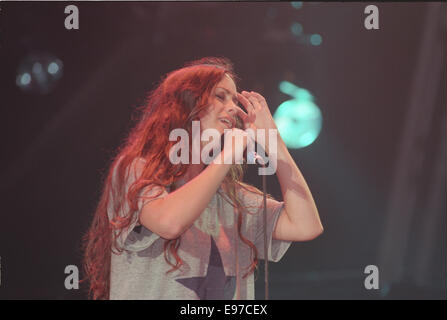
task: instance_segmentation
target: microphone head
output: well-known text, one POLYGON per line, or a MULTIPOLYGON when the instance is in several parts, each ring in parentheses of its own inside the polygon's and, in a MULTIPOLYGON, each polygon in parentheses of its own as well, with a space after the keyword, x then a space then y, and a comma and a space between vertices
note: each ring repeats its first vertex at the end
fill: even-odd
POLYGON ((256 162, 256 156, 257 156, 255 152, 247 152, 247 163, 250 164, 255 164, 256 162))
MULTIPOLYGON (((247 164, 257 164, 262 166, 265 164, 263 158, 253 151, 247 151, 248 147, 244 150, 243 157, 247 164)), ((223 150, 225 141, 225 136, 223 133, 221 136, 221 151, 223 150)))
POLYGON ((261 166, 264 166, 265 164, 263 158, 260 156, 255 152, 247 152, 247 163, 250 164, 257 164, 261 166))

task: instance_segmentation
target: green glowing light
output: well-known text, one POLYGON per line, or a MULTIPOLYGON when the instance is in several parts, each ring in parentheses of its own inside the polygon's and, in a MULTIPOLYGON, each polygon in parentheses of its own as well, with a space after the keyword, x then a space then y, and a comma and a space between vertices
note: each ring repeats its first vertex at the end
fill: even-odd
POLYGON ((320 109, 315 105, 312 94, 307 90, 300 88, 289 82, 284 81, 280 83, 279 88, 282 92, 292 96, 294 99, 283 102, 277 109, 274 115, 274 119, 281 136, 288 148, 295 149, 306 147, 311 144, 317 139, 322 127, 322 117, 320 109))
POLYGON ((296 9, 298 9, 302 8, 303 4, 303 2, 293 1, 295 2, 291 2, 292 7, 296 9))
POLYGON ((291 26, 290 28, 292 33, 293 33, 293 34, 298 36, 302 34, 303 30, 303 28, 301 24, 297 22, 294 22, 291 26))
POLYGON ((321 35, 317 34, 312 34, 310 38, 310 40, 311 44, 315 46, 319 46, 322 42, 322 38, 321 35))

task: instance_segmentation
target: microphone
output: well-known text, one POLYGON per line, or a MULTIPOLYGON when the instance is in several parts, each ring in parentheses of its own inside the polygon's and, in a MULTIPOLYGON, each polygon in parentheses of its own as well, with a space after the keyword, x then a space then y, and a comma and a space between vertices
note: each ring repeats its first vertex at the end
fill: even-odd
POLYGON ((252 151, 247 151, 247 163, 250 164, 257 164, 261 166, 265 166, 265 163, 262 157, 257 154, 256 152, 252 151))
MULTIPOLYGON (((244 160, 245 158, 247 164, 256 164, 260 166, 264 167, 265 165, 264 159, 254 151, 254 146, 255 142, 253 139, 249 139, 246 149, 244 151, 244 160)), ((223 133, 221 136, 221 150, 223 150, 225 140, 225 136, 223 133)))

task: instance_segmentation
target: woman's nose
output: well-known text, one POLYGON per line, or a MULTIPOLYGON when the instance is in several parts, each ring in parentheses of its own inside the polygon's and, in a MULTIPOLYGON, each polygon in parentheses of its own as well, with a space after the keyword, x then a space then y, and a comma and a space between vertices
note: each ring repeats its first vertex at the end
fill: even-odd
POLYGON ((230 104, 232 105, 227 107, 226 111, 232 118, 237 119, 238 116, 242 117, 246 115, 247 115, 244 109, 243 109, 238 105, 233 102, 230 104))
POLYGON ((234 103, 231 103, 231 105, 230 103, 228 107, 227 105, 226 112, 229 114, 233 116, 234 115, 237 113, 236 106, 234 103))
POLYGON ((230 101, 232 102, 229 102, 226 108, 227 113, 228 113, 233 116, 235 116, 241 109, 234 101, 230 101))

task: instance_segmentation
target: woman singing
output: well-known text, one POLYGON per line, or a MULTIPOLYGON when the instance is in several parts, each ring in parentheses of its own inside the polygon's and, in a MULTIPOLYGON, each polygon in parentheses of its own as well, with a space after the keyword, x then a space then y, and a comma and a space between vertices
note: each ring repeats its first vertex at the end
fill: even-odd
MULTIPOLYGON (((254 272, 260 259, 279 261, 293 241, 305 241, 313 239, 322 233, 323 229, 313 197, 301 173, 278 133, 276 142, 277 175, 281 187, 283 203, 269 197, 267 201, 267 226, 268 252, 264 252, 263 213, 263 195, 258 189, 242 182, 243 170, 240 164, 247 141, 246 129, 277 129, 265 99, 257 92, 236 91, 237 78, 228 59, 208 57, 190 63, 165 75, 149 96, 137 124, 119 151, 111 166, 90 228, 84 239, 85 250, 84 269, 90 285, 90 293, 93 299, 254 299, 254 272), (200 130, 215 129, 221 134, 229 133, 220 152, 211 163, 173 163, 170 158, 171 148, 179 141, 171 141, 170 134, 174 129, 184 128, 191 138, 193 121, 200 121, 200 130), (243 141, 243 148, 234 148, 236 141, 243 141)), ((272 141, 267 140, 263 147, 268 155, 272 141)))

